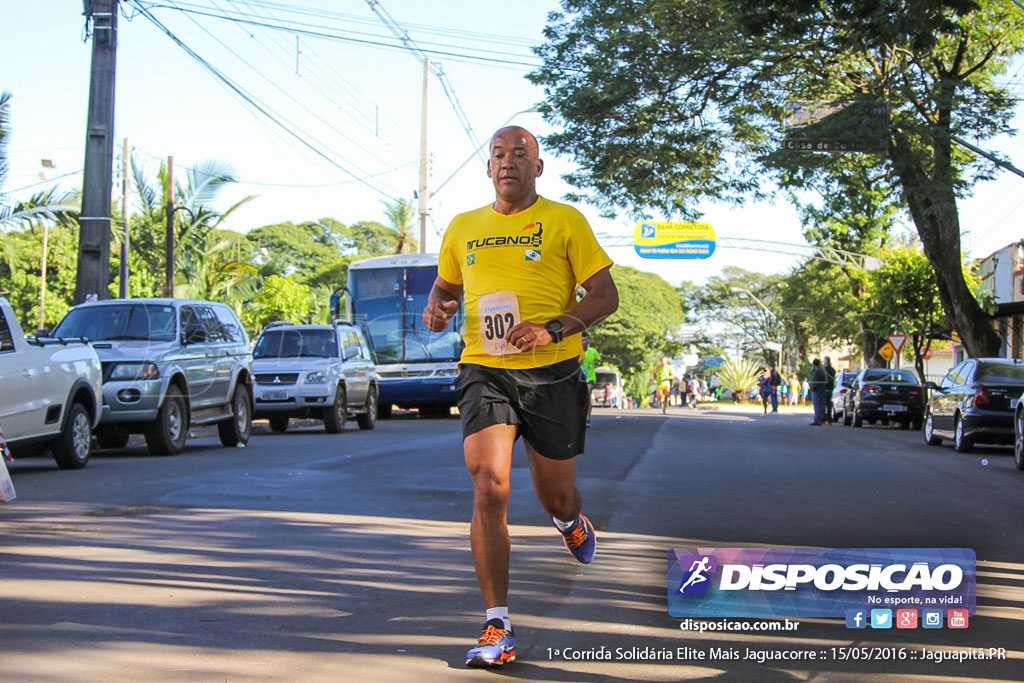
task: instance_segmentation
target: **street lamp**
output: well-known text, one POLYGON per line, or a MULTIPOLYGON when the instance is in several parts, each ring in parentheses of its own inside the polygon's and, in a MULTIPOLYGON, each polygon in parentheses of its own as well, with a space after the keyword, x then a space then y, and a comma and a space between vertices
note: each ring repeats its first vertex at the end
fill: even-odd
MULTIPOLYGON (((733 293, 738 293, 748 295, 775 320, 778 324, 784 328, 784 324, 772 310, 752 292, 745 288, 735 286, 730 288, 733 293)), ((784 337, 777 351, 779 355, 779 365, 782 366, 784 344, 785 340, 784 337)))

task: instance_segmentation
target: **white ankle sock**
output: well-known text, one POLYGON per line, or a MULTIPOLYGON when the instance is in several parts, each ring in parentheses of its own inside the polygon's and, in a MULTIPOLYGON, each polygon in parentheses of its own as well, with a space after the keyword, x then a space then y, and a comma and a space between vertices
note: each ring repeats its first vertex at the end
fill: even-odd
POLYGON ((559 530, 564 532, 570 528, 575 524, 578 519, 571 522, 565 522, 554 517, 551 517, 555 525, 559 530))
POLYGON ((500 619, 503 621, 505 630, 511 630, 511 626, 507 606, 500 607, 488 608, 486 611, 486 621, 489 621, 493 619, 500 619))

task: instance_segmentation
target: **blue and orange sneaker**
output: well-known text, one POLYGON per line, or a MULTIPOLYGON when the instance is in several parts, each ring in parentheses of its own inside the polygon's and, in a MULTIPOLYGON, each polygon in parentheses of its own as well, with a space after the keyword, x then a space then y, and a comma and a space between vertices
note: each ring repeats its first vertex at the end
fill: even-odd
POLYGON ((512 630, 505 630, 503 619, 492 619, 487 621, 477 646, 468 651, 466 665, 470 667, 483 668, 500 666, 515 660, 515 638, 512 630))
POLYGON ((596 551, 596 534, 594 528, 585 515, 580 514, 575 524, 567 530, 561 531, 566 547, 576 560, 582 563, 591 563, 596 551))

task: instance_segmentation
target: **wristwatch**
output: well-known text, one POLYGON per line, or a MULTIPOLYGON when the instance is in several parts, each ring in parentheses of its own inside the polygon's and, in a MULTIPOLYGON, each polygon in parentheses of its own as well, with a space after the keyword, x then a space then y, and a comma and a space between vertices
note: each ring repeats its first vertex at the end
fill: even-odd
POLYGON ((552 337, 553 343, 560 343, 563 339, 563 333, 564 329, 562 324, 557 318, 543 325, 552 337))

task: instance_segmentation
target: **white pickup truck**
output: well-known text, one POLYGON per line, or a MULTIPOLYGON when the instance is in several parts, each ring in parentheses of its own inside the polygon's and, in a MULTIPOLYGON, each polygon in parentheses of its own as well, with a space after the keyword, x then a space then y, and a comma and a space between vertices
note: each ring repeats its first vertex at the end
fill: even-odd
POLYGON ((93 431, 102 415, 102 371, 97 354, 85 339, 26 338, 9 302, 0 296, 0 428, 14 456, 31 451, 33 446, 50 446, 59 468, 76 469, 85 467, 91 453, 93 431))

